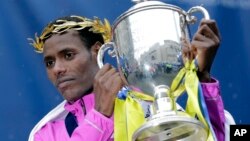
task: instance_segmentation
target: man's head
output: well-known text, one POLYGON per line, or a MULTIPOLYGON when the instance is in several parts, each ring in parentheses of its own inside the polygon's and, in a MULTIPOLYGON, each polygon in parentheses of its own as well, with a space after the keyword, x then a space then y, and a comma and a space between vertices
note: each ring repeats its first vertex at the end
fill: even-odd
POLYGON ((49 78, 65 99, 69 101, 76 101, 84 95, 88 93, 92 88, 94 77, 99 68, 96 61, 98 51, 101 45, 110 38, 110 30, 108 22, 106 20, 104 25, 97 19, 92 20, 81 17, 75 16, 67 17, 60 18, 51 23, 47 25, 40 37, 36 37, 36 41, 33 41, 32 45, 35 47, 38 52, 42 52, 44 57, 44 61, 46 68, 47 73, 49 78))

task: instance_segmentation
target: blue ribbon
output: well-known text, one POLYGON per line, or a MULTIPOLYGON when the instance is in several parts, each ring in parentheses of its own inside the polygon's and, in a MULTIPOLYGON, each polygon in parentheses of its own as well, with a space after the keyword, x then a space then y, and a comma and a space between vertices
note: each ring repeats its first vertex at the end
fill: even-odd
POLYGON ((128 92, 130 89, 126 87, 124 87, 118 92, 117 97, 122 100, 126 100, 126 99, 128 92))

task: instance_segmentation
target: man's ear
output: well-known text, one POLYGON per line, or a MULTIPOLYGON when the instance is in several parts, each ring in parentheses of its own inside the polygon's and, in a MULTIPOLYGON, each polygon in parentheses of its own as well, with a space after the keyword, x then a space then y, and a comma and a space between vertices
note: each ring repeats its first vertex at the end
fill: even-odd
POLYGON ((91 50, 92 60, 93 58, 96 62, 97 61, 97 57, 99 49, 101 48, 102 44, 101 42, 97 41, 94 45, 92 45, 91 50))

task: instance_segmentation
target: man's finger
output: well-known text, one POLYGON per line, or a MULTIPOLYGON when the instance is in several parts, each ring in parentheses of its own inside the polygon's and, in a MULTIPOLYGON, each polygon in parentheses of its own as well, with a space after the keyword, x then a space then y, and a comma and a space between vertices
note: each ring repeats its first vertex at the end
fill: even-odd
POLYGON ((95 77, 98 78, 106 73, 112 66, 109 64, 105 64, 97 73, 95 77))

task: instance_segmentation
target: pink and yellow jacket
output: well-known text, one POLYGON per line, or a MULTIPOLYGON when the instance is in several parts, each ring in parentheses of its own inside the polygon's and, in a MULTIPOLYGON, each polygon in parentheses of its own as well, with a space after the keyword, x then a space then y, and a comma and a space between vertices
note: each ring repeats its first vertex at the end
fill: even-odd
MULTIPOLYGON (((70 104, 65 101, 63 102, 46 115, 33 129, 30 134, 29 141, 110 141, 114 140, 113 137, 113 132, 114 128, 113 117, 109 118, 105 117, 94 109, 94 94, 92 93, 85 96, 74 103, 70 104), (68 112, 72 112, 76 117, 79 126, 75 129, 70 137, 66 129, 64 120, 68 112)), ((217 137, 218 141, 225 141, 225 127, 224 129, 225 117, 224 108, 222 99, 220 95, 219 83, 217 81, 213 83, 202 83, 202 88, 205 99, 208 109, 209 114, 215 133, 217 137)))

